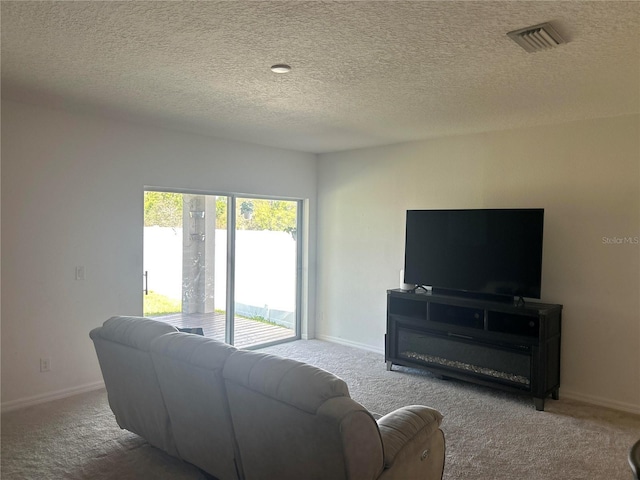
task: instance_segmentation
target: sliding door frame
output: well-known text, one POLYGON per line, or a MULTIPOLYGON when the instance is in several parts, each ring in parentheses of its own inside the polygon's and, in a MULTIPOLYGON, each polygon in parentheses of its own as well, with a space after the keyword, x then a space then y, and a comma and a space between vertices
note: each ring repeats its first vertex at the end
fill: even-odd
POLYGON ((227 276, 226 307, 226 313, 225 342, 234 346, 235 338, 235 278, 236 226, 236 217, 235 213, 236 207, 236 195, 229 195, 227 203, 227 276))
POLYGON ((279 340, 258 345, 246 347, 247 349, 260 348, 286 342, 300 339, 302 327, 303 290, 304 254, 304 199, 281 196, 217 192, 211 191, 150 186, 144 185, 143 192, 151 191, 193 195, 221 196, 227 198, 227 246, 226 259, 227 263, 226 280, 226 306, 225 329, 225 342, 234 345, 235 311, 235 271, 236 249, 236 214, 237 198, 247 198, 296 202, 296 249, 295 294, 296 298, 295 305, 295 326, 294 335, 284 340, 279 340))

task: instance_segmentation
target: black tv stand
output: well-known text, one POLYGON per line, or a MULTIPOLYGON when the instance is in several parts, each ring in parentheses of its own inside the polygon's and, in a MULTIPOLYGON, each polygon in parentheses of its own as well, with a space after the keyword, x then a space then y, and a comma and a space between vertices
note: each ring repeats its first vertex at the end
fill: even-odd
MULTIPOLYGON (((514 304, 514 297, 510 295, 506 295, 486 293, 455 290, 446 289, 435 287, 431 289, 431 294, 444 296, 465 298, 470 299, 481 300, 491 302, 514 304)), ((429 290, 425 289, 428 295, 429 290)))
POLYGON ((387 333, 385 337, 385 358, 388 370, 397 365, 427 369, 442 378, 454 378, 533 397, 536 410, 543 410, 546 397, 559 398, 560 368, 561 305, 528 302, 524 304, 508 304, 486 300, 443 295, 431 292, 424 293, 389 290, 387 294, 387 333))

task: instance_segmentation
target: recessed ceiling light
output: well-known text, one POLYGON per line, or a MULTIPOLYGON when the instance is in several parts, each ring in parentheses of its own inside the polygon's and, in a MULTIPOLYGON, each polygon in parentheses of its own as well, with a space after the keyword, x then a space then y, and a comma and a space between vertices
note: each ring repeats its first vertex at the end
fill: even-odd
POLYGON ((277 64, 272 66, 271 67, 271 71, 275 73, 286 73, 290 71, 291 69, 290 65, 284 64, 277 64))

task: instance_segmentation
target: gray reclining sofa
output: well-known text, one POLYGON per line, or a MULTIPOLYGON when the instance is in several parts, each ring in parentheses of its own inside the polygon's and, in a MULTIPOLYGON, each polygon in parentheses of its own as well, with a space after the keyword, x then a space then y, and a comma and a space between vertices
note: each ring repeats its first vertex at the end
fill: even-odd
POLYGON ((120 427, 140 435, 152 445, 203 470, 221 480, 422 480, 441 479, 444 465, 445 445, 440 413, 430 407, 414 405, 400 408, 376 420, 369 411, 350 397, 346 383, 331 373, 307 364, 269 354, 240 350, 212 339, 180 332, 165 323, 140 317, 113 317, 91 332, 107 391, 109 403, 120 427))

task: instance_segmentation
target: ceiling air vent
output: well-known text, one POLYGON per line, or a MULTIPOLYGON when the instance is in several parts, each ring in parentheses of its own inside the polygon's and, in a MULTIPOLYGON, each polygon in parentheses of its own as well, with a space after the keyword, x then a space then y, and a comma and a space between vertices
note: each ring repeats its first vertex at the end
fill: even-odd
POLYGON ((565 42, 549 23, 545 23, 517 30, 507 33, 507 35, 528 52, 531 53, 555 47, 565 42))

